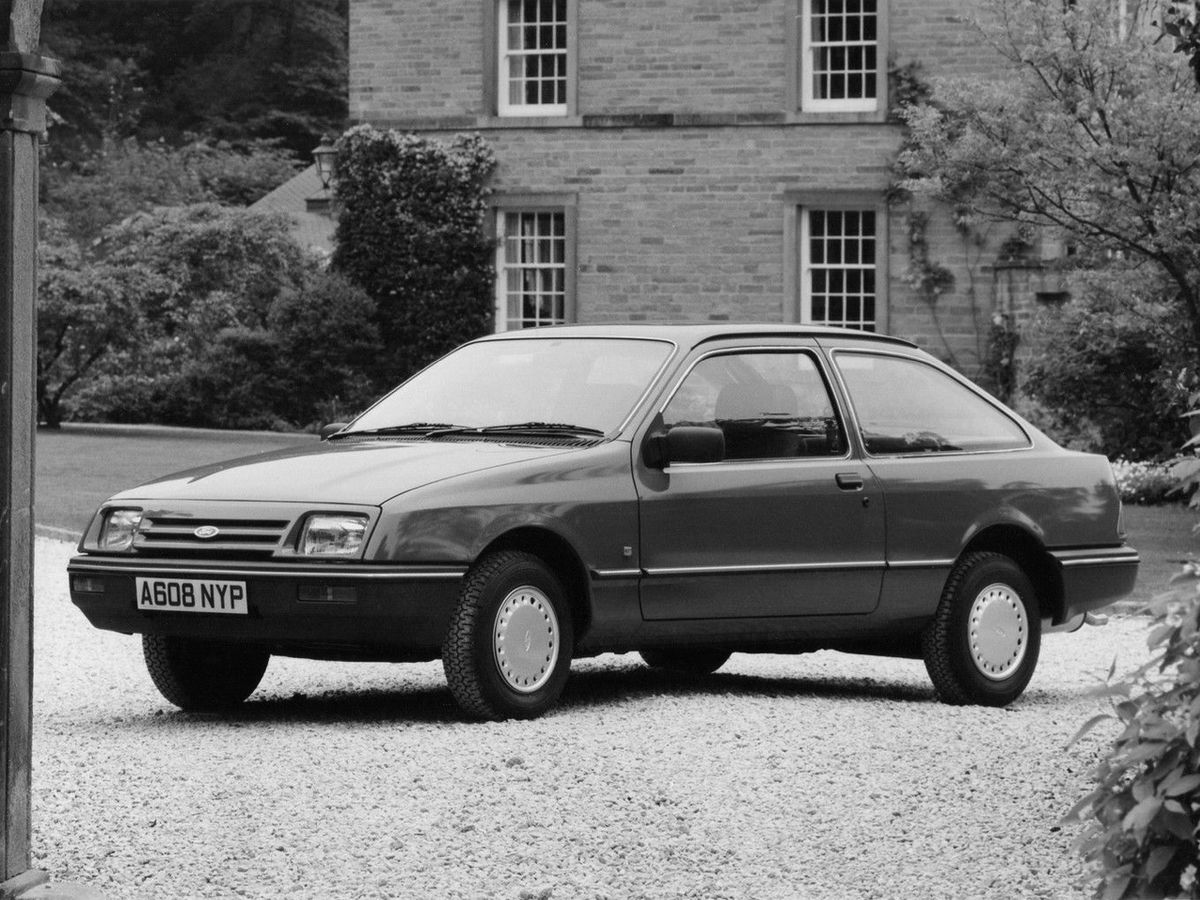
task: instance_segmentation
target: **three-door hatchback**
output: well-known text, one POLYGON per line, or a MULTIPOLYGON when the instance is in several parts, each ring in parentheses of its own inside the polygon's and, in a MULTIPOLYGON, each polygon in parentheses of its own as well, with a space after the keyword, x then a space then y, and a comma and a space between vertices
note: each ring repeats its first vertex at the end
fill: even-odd
POLYGON ((649 666, 707 674, 736 652, 800 652, 823 649, 923 658, 939 698, 949 703, 1008 704, 1022 693, 1034 670, 1045 628, 1068 628, 1132 590, 1139 557, 1123 540, 1120 503, 1106 459, 1063 449, 964 378, 906 341, 859 332, 803 326, 565 326, 509 333, 467 343, 420 372, 322 442, 170 475, 116 495, 99 508, 69 566, 71 597, 96 627, 141 635, 148 670, 163 696, 185 710, 237 705, 255 690, 272 654, 313 658, 411 661, 441 658, 453 697, 468 715, 486 718, 533 717, 556 703, 574 657, 637 650, 649 666))

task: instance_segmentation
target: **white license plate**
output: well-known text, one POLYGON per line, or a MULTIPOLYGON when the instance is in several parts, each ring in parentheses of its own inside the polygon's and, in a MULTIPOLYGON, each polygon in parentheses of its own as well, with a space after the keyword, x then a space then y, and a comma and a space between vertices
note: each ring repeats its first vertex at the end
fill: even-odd
POLYGON ((246 582, 190 579, 150 578, 136 577, 136 602, 138 610, 231 614, 248 614, 246 582))

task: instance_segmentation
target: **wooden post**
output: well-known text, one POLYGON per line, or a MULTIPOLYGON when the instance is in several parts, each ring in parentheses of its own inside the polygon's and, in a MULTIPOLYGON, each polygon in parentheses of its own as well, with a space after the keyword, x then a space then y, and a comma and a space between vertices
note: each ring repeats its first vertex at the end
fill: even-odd
POLYGON ((46 126, 45 101, 59 83, 58 62, 38 55, 42 0, 0 0, 0 31, 7 36, 0 52, 0 801, 3 807, 3 831, 0 841, 0 898, 13 896, 45 879, 44 873, 31 871, 31 750, 33 558, 33 464, 36 421, 36 334, 35 330, 38 139, 46 126))

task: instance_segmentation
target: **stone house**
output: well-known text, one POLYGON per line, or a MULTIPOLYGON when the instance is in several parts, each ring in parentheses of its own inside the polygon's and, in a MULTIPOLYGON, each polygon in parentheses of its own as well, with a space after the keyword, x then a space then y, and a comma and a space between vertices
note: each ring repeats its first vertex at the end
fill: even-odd
POLYGON ((890 71, 915 63, 922 77, 980 72, 996 65, 965 23, 960 0, 458 0, 350 0, 350 114, 353 121, 443 136, 478 130, 497 153, 493 218, 497 237, 496 328, 500 330, 559 322, 704 321, 815 322, 905 335, 970 372, 980 369, 994 313, 1022 313, 1062 295, 1043 270, 1040 248, 1017 245, 1007 234, 962 235, 944 210, 926 219, 886 202, 890 166, 903 132, 889 111, 890 71), (915 258, 929 259, 949 273, 936 294, 913 286, 915 258))

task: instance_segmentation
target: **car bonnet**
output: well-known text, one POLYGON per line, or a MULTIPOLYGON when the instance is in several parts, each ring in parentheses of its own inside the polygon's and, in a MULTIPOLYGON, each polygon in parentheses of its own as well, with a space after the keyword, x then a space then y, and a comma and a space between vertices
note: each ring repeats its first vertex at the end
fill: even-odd
POLYGON ((479 441, 413 441, 380 440, 344 444, 324 442, 316 446, 286 449, 209 465, 167 475, 115 495, 111 500, 123 502, 168 499, 361 504, 378 505, 401 493, 448 478, 564 452, 564 448, 479 441))

